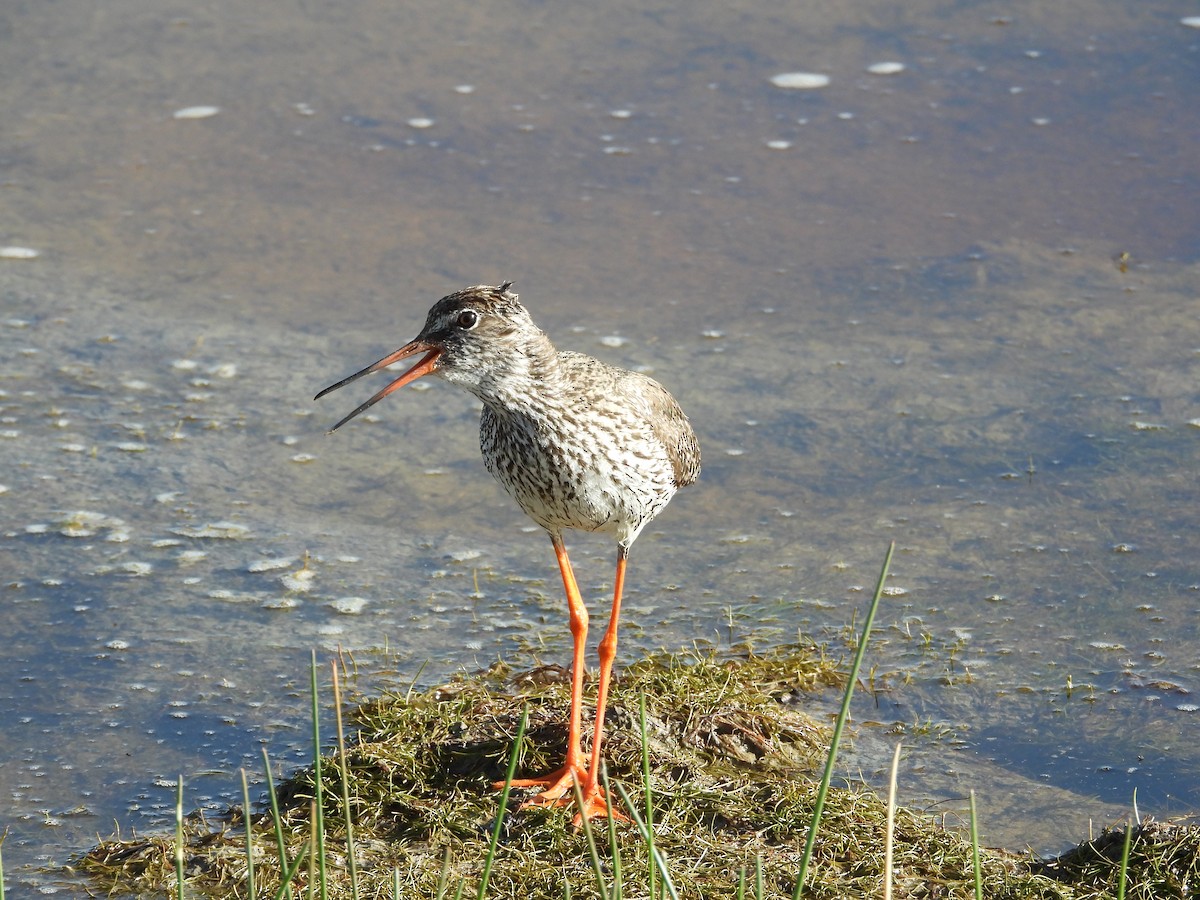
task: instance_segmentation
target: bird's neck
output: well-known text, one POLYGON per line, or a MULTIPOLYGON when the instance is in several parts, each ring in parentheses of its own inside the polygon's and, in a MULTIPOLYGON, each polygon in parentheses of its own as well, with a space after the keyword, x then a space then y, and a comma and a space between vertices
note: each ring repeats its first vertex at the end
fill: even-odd
POLYGON ((522 346, 519 351, 504 355, 502 364, 491 367, 479 383, 470 388, 483 403, 502 414, 535 414, 546 407, 547 401, 562 398, 567 392, 569 382, 557 350, 543 334, 539 340, 531 341, 522 346))

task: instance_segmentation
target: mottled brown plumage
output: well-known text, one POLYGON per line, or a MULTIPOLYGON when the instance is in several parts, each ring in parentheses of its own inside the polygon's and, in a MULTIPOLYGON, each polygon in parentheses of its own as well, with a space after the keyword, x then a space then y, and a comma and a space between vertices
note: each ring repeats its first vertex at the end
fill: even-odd
POLYGON ((571 718, 567 761, 559 771, 520 784, 546 788, 531 803, 556 804, 569 801, 573 779, 579 779, 585 795, 583 816, 620 814, 609 807, 598 782, 603 717, 615 648, 627 551, 644 526, 665 507, 677 489, 694 483, 700 472, 700 451, 688 419, 668 392, 650 377, 611 366, 581 353, 557 351, 507 285, 475 286, 442 298, 430 309, 423 329, 414 340, 370 366, 320 392, 316 398, 404 358, 423 353, 422 360, 335 425, 331 432, 401 386, 430 373, 472 392, 483 404, 480 425, 481 450, 486 465, 526 513, 550 534, 567 594, 574 642, 571 718), (612 533, 619 550, 610 623, 601 644, 596 726, 590 763, 585 763, 580 744, 583 661, 588 619, 561 537, 566 528, 612 533))

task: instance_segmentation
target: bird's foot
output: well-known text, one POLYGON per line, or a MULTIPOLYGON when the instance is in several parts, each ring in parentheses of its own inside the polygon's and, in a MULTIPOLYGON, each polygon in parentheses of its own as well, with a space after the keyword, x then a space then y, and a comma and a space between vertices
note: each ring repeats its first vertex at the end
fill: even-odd
MULTIPOLYGON (((573 764, 569 762, 560 768, 541 776, 524 779, 514 779, 511 783, 511 787, 524 788, 542 788, 541 792, 522 805, 559 805, 555 802, 561 800, 563 804, 570 802, 573 792, 573 786, 576 781, 582 786, 588 782, 588 772, 582 764, 573 764)), ((506 782, 500 781, 492 784, 493 789, 502 789, 506 782)))
MULTIPOLYGON (((588 777, 588 772, 582 765, 574 766, 568 764, 546 775, 534 778, 513 780, 510 786, 521 788, 543 788, 543 790, 523 802, 519 808, 540 807, 544 808, 566 806, 575 802, 575 784, 579 785, 583 804, 574 818, 574 826, 579 827, 584 817, 588 819, 610 817, 616 822, 627 823, 633 821, 610 803, 603 789, 588 777)), ((495 789, 503 789, 504 781, 492 784, 495 789)))

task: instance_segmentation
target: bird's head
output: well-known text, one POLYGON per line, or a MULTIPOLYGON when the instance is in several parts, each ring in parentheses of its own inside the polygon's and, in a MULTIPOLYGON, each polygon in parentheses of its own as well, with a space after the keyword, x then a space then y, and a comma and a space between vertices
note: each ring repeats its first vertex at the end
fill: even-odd
POLYGON ((378 361, 318 393, 317 399, 364 376, 383 369, 400 360, 419 354, 424 354, 417 363, 332 427, 332 432, 394 391, 427 374, 435 374, 470 391, 485 401, 513 379, 527 374, 537 361, 553 351, 547 338, 536 326, 515 293, 510 290, 511 281, 497 286, 474 286, 444 297, 429 310, 424 326, 416 338, 378 361))

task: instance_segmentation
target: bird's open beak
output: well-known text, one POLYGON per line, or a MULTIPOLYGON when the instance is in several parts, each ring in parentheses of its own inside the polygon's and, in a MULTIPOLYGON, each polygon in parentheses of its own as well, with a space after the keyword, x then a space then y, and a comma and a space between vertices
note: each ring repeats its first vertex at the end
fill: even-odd
POLYGON ((414 340, 385 357, 356 373, 320 391, 314 399, 316 400, 366 375, 371 374, 407 357, 420 353, 426 353, 419 362, 335 424, 327 433, 331 433, 393 392, 413 381, 434 371, 437 366, 437 359, 443 349, 418 340, 414 340))

